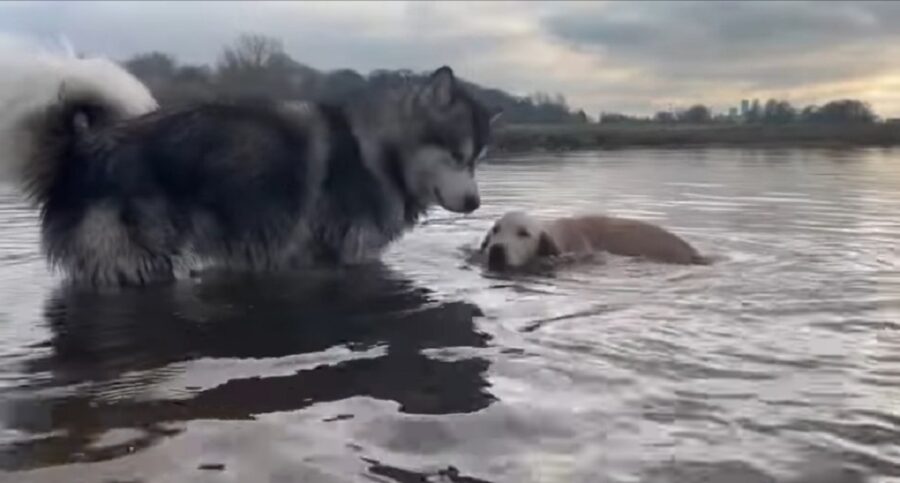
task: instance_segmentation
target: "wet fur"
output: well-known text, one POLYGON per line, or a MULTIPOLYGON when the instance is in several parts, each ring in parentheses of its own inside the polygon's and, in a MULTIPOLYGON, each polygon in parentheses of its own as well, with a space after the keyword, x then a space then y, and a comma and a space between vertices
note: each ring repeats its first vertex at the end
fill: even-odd
POLYGON ((419 219, 436 202, 457 212, 477 208, 477 186, 474 181, 474 166, 489 136, 490 114, 459 88, 449 68, 441 68, 425 86, 412 86, 392 99, 389 94, 367 106, 285 105, 254 103, 206 104, 173 110, 158 110, 133 118, 97 96, 67 96, 23 118, 20 131, 32 141, 23 177, 25 190, 41 208, 43 246, 49 260, 76 281, 97 285, 130 285, 169 280, 180 272, 212 264, 257 271, 291 268, 312 264, 351 264, 371 260, 419 219), (463 188, 436 182, 445 172, 462 173, 463 188), (439 199, 442 191, 455 193, 450 201, 439 199))
POLYGON ((696 249, 679 237, 659 226, 638 220, 596 215, 563 218, 542 222, 523 212, 509 212, 499 219, 487 233, 479 250, 485 263, 494 270, 514 269, 529 266, 541 261, 556 258, 588 260, 591 255, 606 253, 625 256, 640 257, 659 262, 677 264, 708 264, 710 260, 698 253, 696 249))

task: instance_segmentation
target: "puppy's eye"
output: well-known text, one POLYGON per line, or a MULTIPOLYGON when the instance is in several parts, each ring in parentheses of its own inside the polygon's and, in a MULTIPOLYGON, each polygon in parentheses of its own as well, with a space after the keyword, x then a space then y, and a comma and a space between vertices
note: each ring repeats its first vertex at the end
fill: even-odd
POLYGON ((526 229, 522 228, 517 231, 517 236, 521 238, 526 238, 530 237, 530 234, 526 229))
POLYGON ((495 225, 491 230, 493 234, 495 234, 499 233, 500 229, 499 225, 495 225))

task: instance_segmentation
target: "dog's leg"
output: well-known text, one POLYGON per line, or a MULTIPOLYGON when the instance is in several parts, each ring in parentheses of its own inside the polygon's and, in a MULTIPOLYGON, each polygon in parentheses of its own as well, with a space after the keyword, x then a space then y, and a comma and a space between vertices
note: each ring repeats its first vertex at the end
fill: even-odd
POLYGON ((104 286, 143 285, 156 282, 172 280, 174 276, 172 258, 165 248, 166 232, 158 225, 153 228, 155 236, 141 236, 142 224, 158 221, 151 218, 140 218, 141 224, 132 225, 123 210, 111 203, 91 207, 86 210, 80 222, 64 232, 55 231, 53 224, 45 224, 44 229, 45 248, 51 261, 62 269, 77 283, 104 286))

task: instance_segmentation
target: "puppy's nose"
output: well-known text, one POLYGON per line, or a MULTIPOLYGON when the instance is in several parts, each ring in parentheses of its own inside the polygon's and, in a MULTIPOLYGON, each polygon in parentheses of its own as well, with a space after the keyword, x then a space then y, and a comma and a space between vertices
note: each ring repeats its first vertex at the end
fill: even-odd
POLYGON ((476 210, 480 207, 480 197, 477 195, 467 195, 464 199, 464 204, 463 208, 465 213, 470 213, 476 210))
POLYGON ((488 268, 492 270, 504 270, 508 264, 505 247, 498 245, 493 245, 488 252, 488 268))

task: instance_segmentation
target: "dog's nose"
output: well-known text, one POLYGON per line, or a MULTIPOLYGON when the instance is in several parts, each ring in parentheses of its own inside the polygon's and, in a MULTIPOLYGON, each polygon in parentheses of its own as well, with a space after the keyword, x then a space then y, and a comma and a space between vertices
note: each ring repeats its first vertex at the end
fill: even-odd
POLYGON ((464 200, 464 212, 470 213, 476 210, 480 207, 480 197, 477 195, 467 195, 464 200))
POLYGON ((500 245, 493 245, 488 252, 488 268, 492 270, 502 270, 506 268, 508 264, 507 261, 506 251, 504 247, 500 245))

